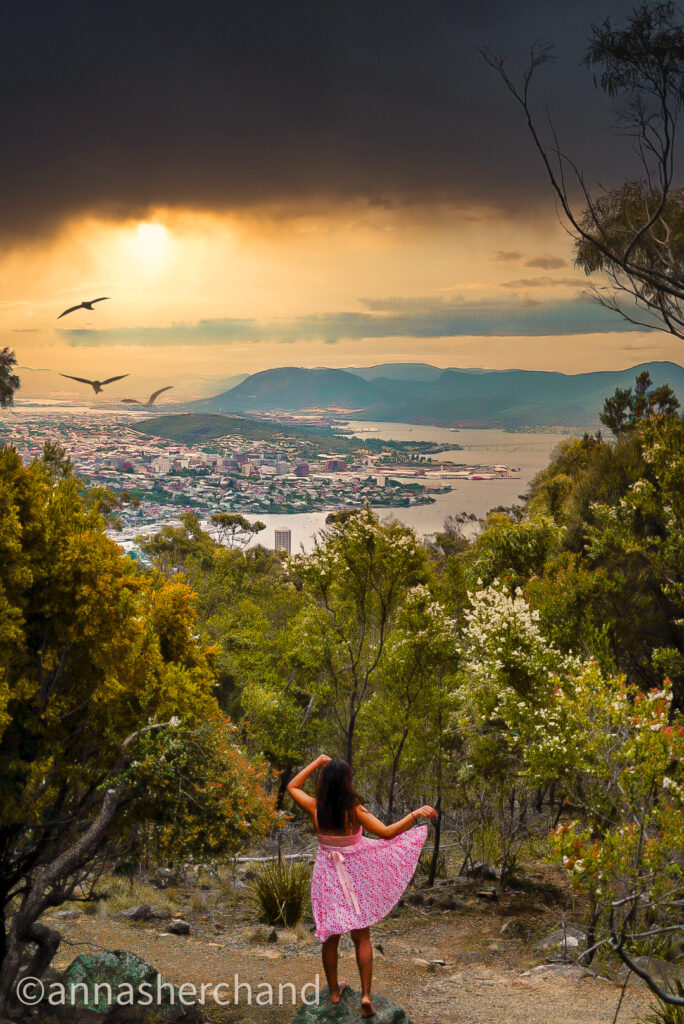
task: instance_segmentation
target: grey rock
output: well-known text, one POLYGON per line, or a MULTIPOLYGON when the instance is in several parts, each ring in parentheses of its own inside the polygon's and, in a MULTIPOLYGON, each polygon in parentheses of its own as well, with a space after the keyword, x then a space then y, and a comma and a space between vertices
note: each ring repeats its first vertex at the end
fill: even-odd
POLYGON ((151 919, 153 910, 152 906, 148 904, 141 904, 132 906, 114 915, 115 918, 131 921, 146 921, 151 919))
POLYGON ((169 910, 159 906, 152 906, 150 909, 150 920, 165 920, 172 916, 169 910))
POLYGON ((73 1024, 141 1024, 152 1019, 162 1024, 174 1024, 178 1022, 196 1022, 201 1019, 198 1005, 183 1005, 178 990, 174 988, 172 997, 171 988, 160 976, 155 968, 128 951, 117 950, 80 955, 57 978, 68 997, 68 1005, 44 1007, 59 1020, 73 1024), (147 991, 153 995, 153 1005, 142 1005, 138 1002, 127 1006, 131 991, 134 999, 139 998, 140 988, 143 984, 150 987, 143 989, 143 994, 147 991), (106 985, 110 986, 113 998, 109 1001, 106 985), (95 999, 96 985, 101 986, 98 992, 99 1000, 95 999), (123 1000, 117 1005, 117 995, 123 1000), (157 1001, 157 991, 162 997, 157 1001))
MULTIPOLYGON (((319 1002, 315 1005, 302 1005, 294 1016, 292 1024, 359 1024, 363 1019, 360 1014, 360 994, 346 985, 338 1005, 332 1005, 327 989, 321 991, 319 1002)), ((373 1024, 411 1024, 409 1017, 403 1009, 386 997, 373 995, 373 1004, 376 1014, 372 1019, 373 1024)))
MULTIPOLYGON (((662 959, 654 956, 641 956, 633 958, 635 964, 651 976, 658 986, 673 989, 677 982, 684 984, 684 964, 662 959)), ((623 978, 629 970, 628 966, 623 964, 621 974, 623 978)), ((645 983, 635 973, 631 972, 634 981, 645 983)))
POLYGON ((559 962, 542 964, 522 973, 519 977, 530 977, 539 974, 553 974, 553 976, 564 976, 572 978, 594 977, 593 972, 574 962, 560 961, 559 962))
POLYGON ((166 932, 175 935, 190 935, 190 926, 188 922, 182 919, 174 919, 167 924, 166 932))
POLYGON ((566 926, 565 930, 561 929, 556 930, 538 943, 538 947, 544 949, 559 946, 569 949, 576 949, 582 945, 586 945, 587 937, 586 932, 580 929, 570 926, 566 926))
POLYGON ((67 908, 56 911, 53 916, 56 918, 67 920, 78 918, 82 915, 83 911, 78 908, 67 908))

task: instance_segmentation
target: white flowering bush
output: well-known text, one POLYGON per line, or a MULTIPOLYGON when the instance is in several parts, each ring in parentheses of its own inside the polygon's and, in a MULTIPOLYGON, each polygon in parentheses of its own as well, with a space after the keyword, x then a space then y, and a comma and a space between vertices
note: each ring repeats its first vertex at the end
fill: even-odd
POLYGON ((519 586, 512 594, 496 579, 493 584, 475 593, 469 593, 470 608, 465 612, 466 626, 463 635, 461 647, 467 673, 475 677, 485 676, 503 686, 509 687, 522 696, 533 698, 540 685, 545 688, 548 677, 578 670, 579 662, 571 655, 563 654, 542 634, 539 624, 540 612, 530 609, 519 586))
POLYGON ((564 756, 566 710, 552 700, 560 678, 580 671, 578 659, 562 652, 541 633, 538 612, 530 609, 519 587, 512 591, 496 580, 491 585, 468 595, 470 603, 464 614, 465 624, 459 639, 460 662, 452 723, 463 739, 464 755, 459 773, 463 801, 471 803, 471 816, 475 822, 475 846, 484 846, 487 833, 493 829, 497 836, 503 877, 511 871, 532 822, 529 812, 531 785, 554 779, 564 756), (529 760, 530 747, 535 747, 535 758, 529 760))
POLYGON ((480 738, 473 744, 475 760, 488 760, 503 770, 522 772, 524 768, 522 756, 528 743, 538 739, 557 748, 557 754, 562 753, 563 733, 559 706, 552 699, 559 678, 580 671, 577 659, 558 650, 542 633, 539 626, 539 612, 530 609, 519 587, 511 594, 496 580, 491 586, 469 595, 470 607, 465 613, 465 625, 460 644, 461 662, 458 725, 480 738))

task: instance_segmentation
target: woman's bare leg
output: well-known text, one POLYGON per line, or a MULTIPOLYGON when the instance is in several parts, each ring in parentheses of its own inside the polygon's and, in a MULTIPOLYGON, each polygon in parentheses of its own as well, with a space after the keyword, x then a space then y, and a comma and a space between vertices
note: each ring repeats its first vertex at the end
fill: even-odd
POLYGON ((369 932, 369 927, 351 931, 351 936, 354 944, 362 991, 361 1000, 361 1016, 366 1018, 375 1014, 371 999, 371 990, 373 955, 369 932))
POLYGON ((337 970, 338 964, 338 947, 340 935, 333 935, 323 942, 322 947, 322 960, 325 974, 331 998, 331 1002, 335 1003, 339 1002, 341 993, 346 983, 345 981, 338 982, 337 970))

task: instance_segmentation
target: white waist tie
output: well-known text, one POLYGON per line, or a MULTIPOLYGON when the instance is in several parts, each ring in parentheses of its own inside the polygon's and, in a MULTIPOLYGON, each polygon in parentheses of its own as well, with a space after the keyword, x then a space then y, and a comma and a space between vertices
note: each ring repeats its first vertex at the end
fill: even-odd
POLYGON ((360 909, 356 895, 349 875, 347 870, 344 856, 338 849, 330 851, 329 855, 334 864, 341 887, 346 900, 350 907, 358 914, 360 914, 360 909))

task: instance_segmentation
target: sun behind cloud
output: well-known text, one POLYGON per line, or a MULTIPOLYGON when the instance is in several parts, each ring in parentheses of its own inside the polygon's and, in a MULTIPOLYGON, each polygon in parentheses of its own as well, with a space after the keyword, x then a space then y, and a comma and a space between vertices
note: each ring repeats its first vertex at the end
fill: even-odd
POLYGON ((144 221, 138 225, 136 235, 136 245, 139 256, 146 266, 153 269, 159 266, 164 260, 168 252, 169 238, 166 227, 160 223, 144 221))

